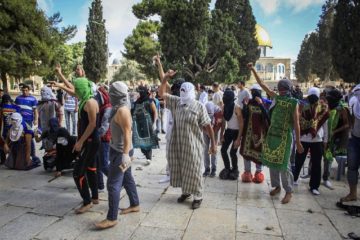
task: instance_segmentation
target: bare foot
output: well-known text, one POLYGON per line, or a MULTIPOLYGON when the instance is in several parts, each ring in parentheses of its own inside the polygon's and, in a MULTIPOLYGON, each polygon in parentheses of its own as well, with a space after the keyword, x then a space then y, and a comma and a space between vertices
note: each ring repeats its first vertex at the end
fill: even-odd
POLYGON ((357 196, 355 194, 355 196, 352 194, 348 194, 347 196, 340 199, 340 202, 345 202, 356 201, 357 200, 357 196))
POLYGON ((116 225, 118 222, 117 220, 113 221, 106 219, 100 222, 96 223, 95 224, 96 229, 101 230, 105 229, 110 228, 116 225))
POLYGON ((281 201, 282 204, 286 204, 289 203, 292 197, 292 193, 286 193, 284 197, 281 201))
POLYGON ((86 212, 92 208, 92 203, 89 203, 89 204, 81 206, 81 207, 75 210, 75 213, 78 214, 82 214, 86 212))
POLYGON ((99 204, 99 199, 93 199, 91 200, 93 204, 99 204))
POLYGON ((131 206, 127 208, 123 209, 121 209, 120 215, 124 215, 132 212, 138 212, 140 211, 140 207, 139 205, 137 206, 131 206))
POLYGON ((62 171, 56 171, 54 175, 54 177, 60 177, 62 173, 60 172, 62 171))
POLYGON ((270 196, 274 196, 280 193, 281 192, 281 188, 279 187, 274 188, 270 193, 270 196))

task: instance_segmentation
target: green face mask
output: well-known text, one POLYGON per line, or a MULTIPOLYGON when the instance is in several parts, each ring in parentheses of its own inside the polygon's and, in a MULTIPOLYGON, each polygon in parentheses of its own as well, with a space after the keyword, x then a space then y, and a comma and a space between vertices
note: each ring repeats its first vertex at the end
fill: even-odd
POLYGON ((75 92, 80 101, 79 106, 79 112, 82 110, 87 100, 89 100, 92 96, 93 98, 93 93, 91 88, 91 84, 89 80, 86 78, 78 78, 74 80, 75 92))

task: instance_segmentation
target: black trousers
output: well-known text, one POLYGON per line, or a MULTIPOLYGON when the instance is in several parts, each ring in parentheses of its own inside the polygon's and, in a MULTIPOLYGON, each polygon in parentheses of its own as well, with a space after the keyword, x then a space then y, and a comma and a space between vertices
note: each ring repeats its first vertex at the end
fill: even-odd
POLYGON ((304 151, 302 154, 296 153, 295 160, 295 169, 293 173, 294 177, 294 181, 298 181, 299 175, 304 163, 308 152, 310 149, 310 158, 311 166, 310 174, 311 176, 309 185, 311 190, 314 189, 318 189, 320 185, 321 181, 321 162, 323 154, 323 143, 321 142, 310 143, 308 142, 302 142, 303 148, 304 146, 304 151))
POLYGON ((230 145, 232 144, 230 152, 231 161, 232 165, 232 169, 237 170, 238 168, 238 163, 237 152, 238 148, 234 149, 233 146, 234 143, 238 136, 239 132, 239 130, 226 129, 224 135, 224 141, 221 148, 221 153, 223 160, 225 168, 230 170, 230 164, 229 157, 227 152, 230 145))
POLYGON ((141 149, 141 151, 145 156, 147 160, 152 160, 152 149, 146 150, 148 149, 141 149))
POLYGON ((91 203, 91 199, 98 199, 97 173, 96 170, 96 157, 98 149, 99 149, 100 141, 99 139, 93 139, 85 142, 81 152, 79 159, 75 163, 73 174, 73 177, 79 192, 83 200, 83 204, 86 205, 91 203), (91 197, 90 195, 89 186, 91 191, 91 197))

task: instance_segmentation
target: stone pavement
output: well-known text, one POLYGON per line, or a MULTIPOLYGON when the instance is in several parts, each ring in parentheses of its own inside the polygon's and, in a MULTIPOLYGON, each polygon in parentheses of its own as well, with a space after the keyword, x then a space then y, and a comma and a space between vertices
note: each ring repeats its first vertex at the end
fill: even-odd
MULTIPOLYGON (((191 207, 191 199, 183 204, 179 204, 175 201, 182 191, 157 182, 164 176, 166 163, 165 156, 165 146, 163 142, 160 150, 153 150, 154 158, 153 163, 149 166, 143 166, 145 160, 140 151, 136 151, 137 160, 133 164, 132 170, 138 185, 138 191, 141 203, 141 212, 123 216, 119 216, 119 224, 113 228, 103 231, 95 231, 92 224, 105 218, 107 211, 107 192, 100 194, 101 201, 99 205, 94 205, 90 212, 80 215, 74 215, 74 209, 80 206, 81 200, 73 181, 71 172, 49 183, 53 173, 45 172, 42 167, 37 168, 27 172, 8 170, 4 167, 0 166, 0 240, 13 239, 19 240, 36 239, 88 240, 97 239, 131 239, 135 240, 148 239, 162 240, 167 239, 193 239, 198 240, 213 239, 226 240, 259 239, 263 240, 298 239, 317 239, 321 240, 345 238, 350 231, 360 235, 360 219, 347 216, 335 206, 335 202, 348 191, 345 181, 337 182, 333 181, 336 190, 329 190, 324 187, 320 188, 321 195, 316 197, 312 196, 307 189, 308 180, 303 180, 296 189, 291 203, 285 205, 279 204, 284 192, 279 196, 271 198, 269 194, 269 175, 266 169, 266 182, 262 184, 245 184, 239 181, 222 181, 217 178, 205 178, 205 190, 203 203, 200 209, 193 211, 191 207)), ((123 190, 120 207, 128 207, 128 200, 126 194, 123 190)), ((218 172, 222 167, 222 160, 219 153, 218 160, 219 165, 218 172)), ((241 167, 243 160, 239 160, 241 167)))

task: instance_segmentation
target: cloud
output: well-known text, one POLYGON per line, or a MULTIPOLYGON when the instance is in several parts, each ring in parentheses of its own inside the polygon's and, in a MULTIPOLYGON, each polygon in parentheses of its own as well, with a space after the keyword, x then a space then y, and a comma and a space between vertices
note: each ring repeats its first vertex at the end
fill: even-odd
POLYGON ((272 25, 281 25, 283 22, 282 18, 278 17, 277 17, 272 21, 272 25))
POLYGON ((296 0, 252 0, 252 3, 256 3, 263 11, 266 15, 272 15, 278 12, 280 8, 285 7, 289 8, 292 11, 296 13, 303 11, 312 6, 316 6, 324 4, 326 0, 300 0, 302 1, 296 0))
POLYGON ((53 4, 53 0, 37 0, 37 3, 40 9, 44 10, 44 12, 50 12, 53 7, 54 3, 53 4))

